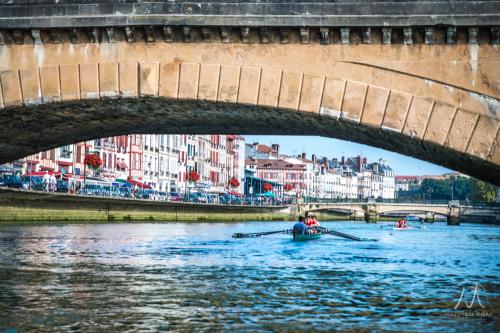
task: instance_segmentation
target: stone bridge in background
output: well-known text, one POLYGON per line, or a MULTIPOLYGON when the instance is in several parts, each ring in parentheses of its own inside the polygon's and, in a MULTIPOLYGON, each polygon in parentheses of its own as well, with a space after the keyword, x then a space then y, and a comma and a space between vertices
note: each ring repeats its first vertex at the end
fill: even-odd
POLYGON ((448 225, 459 225, 461 218, 470 218, 479 217, 486 221, 500 224, 500 206, 472 206, 450 204, 404 203, 353 202, 334 202, 332 203, 306 203, 298 205, 298 214, 313 213, 316 211, 328 211, 348 213, 355 218, 364 218, 366 222, 376 222, 380 215, 390 213, 401 213, 401 215, 417 214, 420 215, 425 214, 425 222, 433 222, 436 215, 446 216, 448 225))
POLYGON ((365 0, 260 2, 255 0, 221 1, 131 1, 0 0, 0 163, 66 144, 101 137, 133 133, 256 134, 320 135, 354 141, 390 150, 442 165, 500 185, 500 54, 499 49, 500 1, 414 1, 376 2, 365 0))

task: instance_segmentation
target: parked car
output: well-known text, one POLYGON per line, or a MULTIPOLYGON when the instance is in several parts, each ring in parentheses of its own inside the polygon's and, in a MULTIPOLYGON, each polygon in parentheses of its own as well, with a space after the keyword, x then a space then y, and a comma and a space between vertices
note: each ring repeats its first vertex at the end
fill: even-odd
POLYGON ((221 204, 225 204, 240 205, 242 202, 241 198, 231 194, 225 194, 220 196, 219 197, 219 201, 221 204))
POLYGON ((169 197, 169 201, 182 201, 183 199, 182 197, 179 193, 175 192, 170 192, 169 197))
POLYGON ((22 188, 23 186, 22 181, 20 176, 14 175, 4 175, 2 178, 3 187, 4 186, 12 188, 22 188))
POLYGON ((206 193, 197 193, 197 202, 202 203, 208 203, 208 197, 206 193))
POLYGON ((217 194, 207 194, 208 203, 217 204, 219 203, 218 199, 219 199, 217 194))
POLYGON ((22 175, 21 180, 23 184, 23 188, 28 189, 43 191, 45 188, 42 177, 34 176, 23 176, 22 175), (30 179, 31 181, 31 188, 30 185, 30 179))
POLYGON ((57 180, 56 185, 56 191, 59 192, 69 192, 69 186, 67 181, 61 180, 57 180))
POLYGON ((158 191, 158 200, 163 201, 167 201, 168 197, 168 194, 165 192, 160 191, 159 193, 158 191))

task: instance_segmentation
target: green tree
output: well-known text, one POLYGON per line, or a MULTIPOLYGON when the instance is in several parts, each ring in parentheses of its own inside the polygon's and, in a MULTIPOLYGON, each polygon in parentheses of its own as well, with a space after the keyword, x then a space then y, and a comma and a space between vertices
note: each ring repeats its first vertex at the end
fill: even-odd
POLYGON ((471 178, 471 190, 468 197, 470 201, 477 202, 488 203, 492 203, 496 201, 497 190, 495 186, 491 184, 475 179, 471 178))

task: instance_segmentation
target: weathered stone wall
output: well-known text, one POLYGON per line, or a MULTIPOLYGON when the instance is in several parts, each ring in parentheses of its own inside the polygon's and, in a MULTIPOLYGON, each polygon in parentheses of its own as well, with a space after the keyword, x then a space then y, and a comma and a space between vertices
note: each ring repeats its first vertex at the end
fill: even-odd
POLYGON ((434 162, 500 185, 500 60, 499 51, 500 1, 410 1, 378 2, 365 0, 313 1, 146 1, 0 0, 0 125, 0 163, 53 147, 95 137, 132 133, 170 133, 315 134, 357 141, 434 162))

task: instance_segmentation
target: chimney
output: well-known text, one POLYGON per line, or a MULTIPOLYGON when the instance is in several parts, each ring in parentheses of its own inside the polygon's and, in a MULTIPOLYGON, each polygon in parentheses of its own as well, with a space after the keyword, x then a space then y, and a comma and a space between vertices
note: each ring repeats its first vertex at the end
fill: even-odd
POLYGON ((316 160, 316 155, 314 154, 312 154, 312 158, 313 164, 316 164, 317 158, 316 160))
POLYGON ((306 159, 306 154, 304 151, 301 155, 302 160, 303 159, 306 159))
POLYGON ((271 148, 274 152, 276 155, 277 157, 279 154, 279 144, 273 144, 272 143, 271 148))
POLYGON ((361 155, 358 155, 357 157, 358 171, 361 172, 362 170, 362 159, 361 155))
POLYGON ((363 159, 363 164, 366 165, 367 163, 367 159, 365 156, 363 159))
POLYGON ((341 164, 344 165, 345 165, 345 158, 343 155, 341 158, 341 164))

